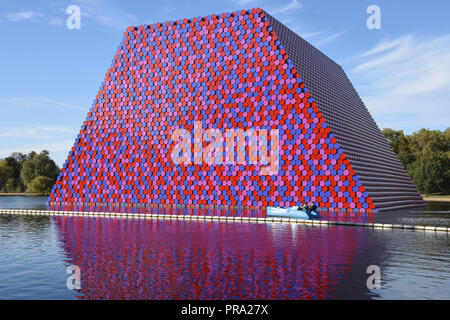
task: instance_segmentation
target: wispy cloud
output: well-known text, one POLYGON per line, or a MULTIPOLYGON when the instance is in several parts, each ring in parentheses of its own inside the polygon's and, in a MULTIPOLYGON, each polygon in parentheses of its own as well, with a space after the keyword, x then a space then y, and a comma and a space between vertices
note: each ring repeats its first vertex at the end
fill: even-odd
POLYGON ((116 27, 120 29, 123 29, 131 25, 136 25, 138 20, 136 16, 124 10, 120 7, 110 2, 102 0, 91 1, 89 0, 78 0, 78 5, 80 6, 82 17, 86 18, 100 24, 110 27, 116 27))
MULTIPOLYGON (((135 25, 138 19, 135 15, 126 11, 116 4, 102 0, 74 0, 74 3, 80 7, 82 19, 82 25, 84 19, 109 27, 116 27, 120 29, 123 29, 131 25, 135 25)), ((4 15, 7 20, 14 23, 29 21, 36 23, 46 23, 55 26, 65 26, 65 21, 68 16, 66 12, 67 5, 56 3, 50 3, 46 5, 47 10, 45 13, 28 10, 24 10, 19 12, 15 12, 4 15)))
POLYGON ((20 12, 10 13, 6 15, 6 18, 11 22, 19 22, 23 21, 28 20, 36 21, 37 18, 42 17, 42 14, 38 12, 30 11, 22 11, 20 12))
POLYGON ((49 24, 57 26, 63 26, 65 25, 65 21, 63 19, 55 17, 56 18, 52 18, 49 20, 49 24))
POLYGON ((349 30, 345 30, 343 31, 337 32, 325 37, 325 38, 319 40, 314 42, 315 45, 319 47, 322 46, 323 46, 334 41, 335 40, 340 37, 348 31, 349 30))
POLYGON ((24 108, 30 107, 32 108, 38 106, 46 105, 47 107, 51 107, 61 109, 71 109, 83 111, 87 111, 89 108, 59 101, 51 98, 43 97, 12 97, 8 98, 0 98, 0 109, 5 108, 17 107, 24 108))
POLYGON ((8 21, 14 23, 25 22, 29 22, 43 24, 49 24, 55 26, 65 26, 64 19, 66 16, 64 11, 64 16, 61 10, 55 11, 53 6, 48 6, 49 10, 47 10, 45 14, 41 12, 33 11, 23 11, 12 13, 6 14, 5 16, 8 21))
POLYGON ((369 56, 386 51, 402 44, 402 43, 406 43, 412 41, 413 38, 412 35, 408 35, 392 40, 386 40, 386 39, 381 41, 372 48, 369 50, 359 55, 359 57, 364 57, 369 56))
POLYGON ((350 76, 362 94, 362 98, 371 112, 382 127, 388 126, 413 130, 423 127, 446 128, 450 123, 450 72, 450 34, 435 38, 419 39, 415 36, 410 34, 395 39, 383 40, 372 48, 355 57, 356 63, 350 71, 350 76))
POLYGON ((314 38, 325 33, 327 31, 323 30, 322 31, 306 32, 299 32, 299 35, 306 40, 314 38))
POLYGON ((8 156, 14 152, 28 153, 33 151, 39 152, 43 150, 50 150, 50 157, 61 167, 67 157, 69 151, 74 143, 74 139, 60 140, 58 141, 40 141, 28 143, 24 143, 19 146, 15 146, 10 148, 0 148, 0 159, 8 156))
POLYGON ((64 135, 68 133, 73 135, 78 129, 58 126, 47 126, 25 127, 18 127, 16 126, 7 128, 3 126, 0 130, 0 138, 24 138, 36 140, 49 139, 53 139, 61 137, 62 133, 64 135))
POLYGON ((0 158, 5 157, 14 152, 20 152, 27 153, 33 150, 38 152, 45 149, 51 151, 51 156, 58 164, 62 164, 67 156, 68 152, 72 146, 88 108, 47 97, 8 97, 4 98, 0 98, 0 113, 4 116, 0 118, 0 158))
POLYGON ((277 14, 281 14, 294 11, 299 9, 303 6, 302 5, 298 0, 292 0, 291 2, 287 4, 271 11, 268 13, 276 15, 277 14))

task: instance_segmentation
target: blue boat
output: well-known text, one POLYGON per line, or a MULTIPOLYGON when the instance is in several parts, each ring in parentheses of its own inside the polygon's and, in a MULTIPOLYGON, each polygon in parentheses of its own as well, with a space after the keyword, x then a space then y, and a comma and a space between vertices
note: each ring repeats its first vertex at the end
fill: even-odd
POLYGON ((321 218, 320 214, 316 211, 307 212, 303 210, 299 210, 299 207, 295 206, 295 207, 286 208, 276 207, 267 207, 267 217, 286 217, 290 218, 307 219, 317 219, 321 218))

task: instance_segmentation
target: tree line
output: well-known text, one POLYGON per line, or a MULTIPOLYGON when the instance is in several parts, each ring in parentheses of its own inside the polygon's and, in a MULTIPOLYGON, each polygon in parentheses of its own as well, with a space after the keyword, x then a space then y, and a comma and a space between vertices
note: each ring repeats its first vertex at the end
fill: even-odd
POLYGON ((10 156, 0 160, 0 192, 7 193, 15 193, 28 192, 44 194, 50 192, 59 174, 60 169, 53 160, 49 157, 49 153, 46 149, 41 152, 37 153, 33 151, 27 154, 16 152, 12 153, 10 156))
POLYGON ((387 128, 382 131, 394 151, 412 179, 419 191, 427 195, 433 193, 450 194, 450 127, 443 131, 437 130, 422 129, 409 135, 405 135, 403 130, 395 130, 387 128))

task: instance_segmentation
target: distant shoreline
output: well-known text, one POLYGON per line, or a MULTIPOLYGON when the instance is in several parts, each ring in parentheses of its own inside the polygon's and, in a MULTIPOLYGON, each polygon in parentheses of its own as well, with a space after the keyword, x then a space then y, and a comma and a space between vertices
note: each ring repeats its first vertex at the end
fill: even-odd
POLYGON ((428 201, 437 201, 446 202, 450 202, 450 196, 434 196, 428 197, 422 196, 423 198, 423 200, 428 201))
POLYGON ((32 193, 0 193, 0 196, 47 196, 50 194, 32 193))

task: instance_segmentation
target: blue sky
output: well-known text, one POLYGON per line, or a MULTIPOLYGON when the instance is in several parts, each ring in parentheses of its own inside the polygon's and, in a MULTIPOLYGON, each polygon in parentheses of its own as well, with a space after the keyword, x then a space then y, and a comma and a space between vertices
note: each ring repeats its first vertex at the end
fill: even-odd
POLYGON ((0 134, 0 159, 15 151, 25 152, 48 149, 58 165, 62 165, 98 90, 127 26, 153 23, 163 21, 261 7, 310 42, 343 67, 380 128, 390 127, 410 133, 423 127, 444 130, 450 123, 450 25, 448 16, 450 1, 349 1, 286 0, 278 1, 256 0, 208 1, 107 1, 101 0, 55 1, 4 1, 0 3, 0 134), (73 3, 81 8, 81 30, 68 30, 66 8, 73 3), (381 30, 369 30, 366 25, 368 5, 377 4, 381 10, 381 30))

